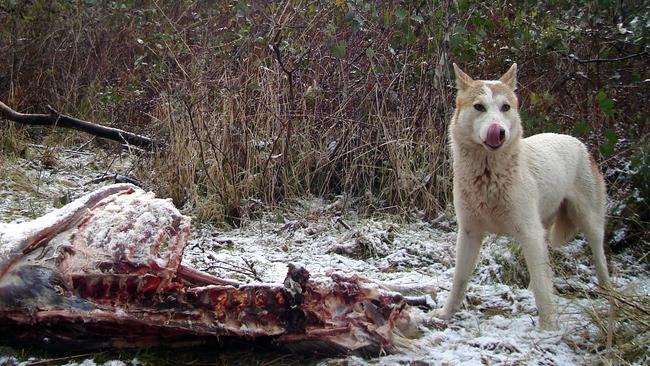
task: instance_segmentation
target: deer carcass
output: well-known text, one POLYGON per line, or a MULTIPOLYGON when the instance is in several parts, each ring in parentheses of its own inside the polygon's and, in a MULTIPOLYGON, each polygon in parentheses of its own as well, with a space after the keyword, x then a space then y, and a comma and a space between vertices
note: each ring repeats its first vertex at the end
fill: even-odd
POLYGON ((281 345, 339 352, 377 352, 392 348, 395 325, 408 317, 404 298, 397 293, 381 291, 375 286, 354 276, 335 275, 328 278, 312 279, 304 268, 289 264, 286 278, 283 284, 238 284, 188 267, 181 263, 184 248, 190 235, 190 220, 175 208, 170 200, 160 199, 132 185, 116 184, 99 189, 65 206, 31 222, 0 224, 0 332, 10 334, 14 342, 34 341, 52 345, 73 345, 87 348, 148 346, 169 342, 192 342, 213 337, 242 337, 250 340, 260 337, 281 345))

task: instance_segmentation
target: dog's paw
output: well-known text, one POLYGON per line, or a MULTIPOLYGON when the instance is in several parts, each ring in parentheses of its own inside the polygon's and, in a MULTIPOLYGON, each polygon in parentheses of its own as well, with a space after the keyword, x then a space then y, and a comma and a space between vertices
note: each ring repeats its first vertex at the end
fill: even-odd
POLYGON ((435 309, 430 312, 431 317, 446 321, 450 319, 451 319, 452 315, 454 315, 447 311, 446 312, 444 308, 437 308, 439 309, 435 309))
POLYGON ((539 329, 545 331, 555 331, 559 330, 559 326, 557 320, 558 319, 549 319, 543 320, 545 319, 540 319, 539 329))
POLYGON ((438 309, 433 309, 428 313, 428 317, 423 323, 426 327, 435 329, 440 330, 448 328, 448 321, 452 316, 441 308, 438 309))

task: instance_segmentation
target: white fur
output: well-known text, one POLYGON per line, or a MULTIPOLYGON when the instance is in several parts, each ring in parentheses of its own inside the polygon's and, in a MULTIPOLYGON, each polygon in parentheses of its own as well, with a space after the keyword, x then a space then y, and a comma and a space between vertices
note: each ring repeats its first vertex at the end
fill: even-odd
POLYGON ((474 81, 456 67, 460 109, 455 111, 450 130, 454 177, 454 204, 458 222, 456 261, 453 285, 444 308, 436 310, 436 316, 448 320, 460 307, 471 274, 475 266, 482 240, 487 233, 510 235, 521 245, 530 276, 542 328, 551 329, 558 327, 553 296, 552 272, 549 264, 546 236, 548 230, 552 245, 558 245, 572 238, 579 229, 585 234, 592 251, 600 285, 608 288, 609 278, 603 247, 605 211, 605 189, 602 177, 592 164, 586 147, 575 138, 565 135, 546 133, 522 139, 522 128, 516 105, 509 111, 503 113, 499 107, 508 101, 515 101, 516 69, 515 65, 498 81, 474 81), (485 146, 485 132, 491 123, 498 123, 506 129, 505 143, 495 150, 485 146), (477 90, 501 83, 499 92, 477 94, 477 90), (472 104, 481 102, 486 108, 486 112, 475 111, 472 104))

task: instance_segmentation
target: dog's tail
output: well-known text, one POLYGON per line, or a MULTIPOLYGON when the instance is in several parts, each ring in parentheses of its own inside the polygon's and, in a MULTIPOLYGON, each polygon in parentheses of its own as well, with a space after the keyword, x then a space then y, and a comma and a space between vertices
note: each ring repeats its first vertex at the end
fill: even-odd
POLYGON ((560 207, 552 225, 550 228, 548 237, 550 246, 553 247, 558 247, 574 238, 578 232, 578 228, 571 216, 568 206, 568 203, 565 199, 560 206, 560 207))

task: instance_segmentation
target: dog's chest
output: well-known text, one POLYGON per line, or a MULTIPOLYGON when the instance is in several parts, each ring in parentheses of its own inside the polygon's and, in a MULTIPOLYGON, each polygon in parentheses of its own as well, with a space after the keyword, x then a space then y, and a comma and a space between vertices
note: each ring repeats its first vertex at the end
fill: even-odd
POLYGON ((460 194, 457 198, 463 206, 464 211, 474 216, 478 216, 488 223, 492 221, 499 221, 511 211, 511 200, 512 174, 508 171, 496 172, 485 167, 482 172, 471 174, 462 174, 456 177, 455 182, 457 186, 456 194, 460 194))

